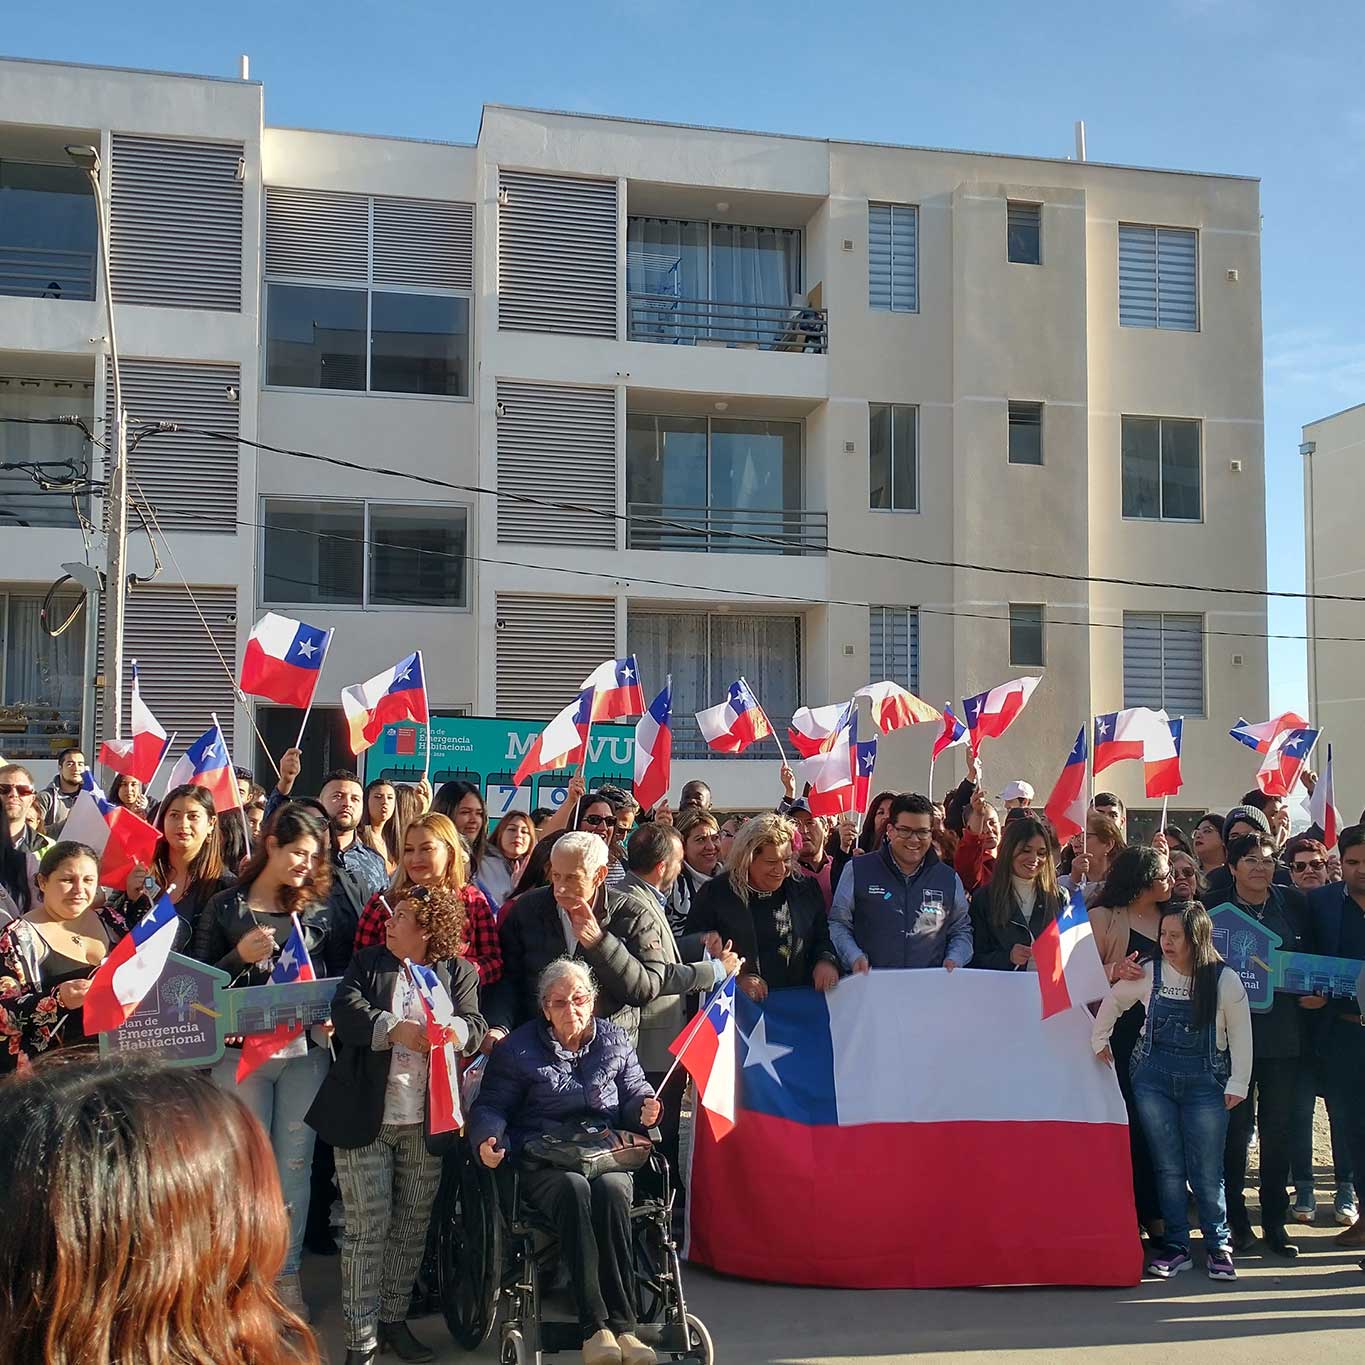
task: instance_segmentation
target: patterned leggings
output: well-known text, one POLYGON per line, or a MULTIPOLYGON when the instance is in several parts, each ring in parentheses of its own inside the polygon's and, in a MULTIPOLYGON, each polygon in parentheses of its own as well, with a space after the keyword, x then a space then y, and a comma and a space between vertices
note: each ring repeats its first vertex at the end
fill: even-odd
POLYGON ((340 1264, 348 1349, 366 1349, 376 1344, 378 1323, 400 1323, 406 1319, 412 1289, 424 1250, 432 1205, 440 1182, 441 1160, 425 1150, 422 1123, 383 1126, 375 1142, 357 1149, 336 1149, 337 1174, 345 1212, 340 1264))

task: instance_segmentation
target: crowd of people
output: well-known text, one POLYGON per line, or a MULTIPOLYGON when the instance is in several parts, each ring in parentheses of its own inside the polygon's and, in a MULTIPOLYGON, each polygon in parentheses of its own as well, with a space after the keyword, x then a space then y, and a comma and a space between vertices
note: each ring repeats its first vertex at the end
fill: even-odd
MULTIPOLYGON (((61 834, 86 765, 71 749, 43 791, 20 764, 0 768, 0 1066, 41 1075, 52 1104, 91 1103, 113 1083, 99 1072, 64 1071, 63 1050, 86 1040, 80 1011, 92 972, 164 890, 177 906, 177 948, 248 986, 267 982, 296 918, 318 974, 341 978, 330 1021, 238 1082, 239 1038, 210 1077, 237 1108, 185 1091, 196 1113, 254 1114, 272 1159, 287 1216, 261 1233, 273 1250, 251 1270, 219 1268, 256 1305, 253 1332, 274 1312, 301 1333, 308 1314, 297 1276, 303 1247, 338 1255, 350 1365, 367 1365, 381 1349, 413 1362, 434 1358, 407 1324, 451 1133, 433 1133, 425 1097, 433 1046, 408 961, 431 968, 454 1006, 445 1039, 467 1060, 486 1058, 468 1122, 469 1148, 492 1170, 550 1129, 588 1116, 657 1135, 676 1160, 683 1085, 667 1048, 699 1000, 730 977, 751 1001, 790 987, 834 991, 846 975, 891 969, 1034 971, 1034 943, 1074 895, 1083 899, 1112 990, 1094 1017, 1095 1065, 1113 1065, 1130 1117, 1134 1213, 1147 1238, 1149 1273, 1167 1279, 1193 1266, 1189 1211, 1192 1193, 1210 1277, 1235 1279, 1235 1257, 1257 1244, 1245 1191, 1249 1148, 1257 1146, 1260 1240, 1273 1256, 1298 1255, 1288 1228, 1318 1216, 1311 1128, 1318 1096, 1326 1097, 1333 1144, 1332 1214, 1342 1248, 1365 1250, 1354 1178, 1365 1166, 1365 1036, 1358 1000, 1278 993, 1268 1011, 1252 1013, 1241 977, 1216 953, 1209 910, 1230 902, 1279 937, 1282 948, 1365 960, 1365 823, 1346 828, 1330 850, 1313 830, 1290 839, 1287 802, 1254 791, 1222 813, 1130 843, 1124 804, 1110 792, 1094 795, 1084 832, 1060 845, 1028 782, 1012 782, 993 803, 971 773, 943 799, 883 790, 859 820, 816 816, 784 768, 782 798, 763 813, 716 812, 706 782, 688 781, 676 807, 643 812, 627 790, 573 780, 559 809, 509 813, 491 827, 480 789, 462 781, 431 788, 329 772, 313 798, 296 794, 303 755, 290 749, 269 792, 237 770, 245 821, 220 815, 204 787, 178 786, 153 803, 137 782, 119 781, 109 795, 154 822, 156 853, 119 887, 101 887, 97 854, 61 834), (277 1265, 275 1287, 260 1285, 261 1266, 277 1265)), ((643 1365, 655 1355, 639 1338, 629 1246, 630 1176, 595 1178, 526 1165, 522 1194, 557 1230, 589 1365, 643 1365)), ((15 1083, 4 1088, 11 1110, 40 1093, 15 1083)))

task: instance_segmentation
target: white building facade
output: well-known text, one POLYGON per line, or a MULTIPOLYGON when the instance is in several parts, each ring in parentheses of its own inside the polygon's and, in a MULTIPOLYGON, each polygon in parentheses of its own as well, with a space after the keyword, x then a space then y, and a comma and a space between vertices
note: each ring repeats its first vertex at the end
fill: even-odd
MULTIPOLYGON (((217 653, 234 666, 253 618, 270 607, 337 631, 308 748, 317 770, 346 759, 335 693, 420 645, 436 710, 544 720, 604 657, 635 652, 650 692, 673 674, 676 772, 706 776, 720 805, 764 807, 778 790, 774 745, 740 760, 707 760, 689 716, 743 673, 778 724, 798 705, 841 700, 870 678, 892 677, 936 706, 1023 673, 1044 678, 1024 721, 985 751, 987 785, 1026 775, 1044 795, 1090 714, 1145 703, 1184 715, 1185 809, 1227 805, 1252 779, 1226 728, 1267 708, 1259 187, 1247 179, 805 139, 488 107, 473 146, 265 127, 259 84, 17 62, 0 62, 0 207, 0 310, 0 416, 80 412, 101 432, 108 384, 91 203, 72 186, 66 143, 99 145, 110 195, 119 347, 132 419, 167 420, 262 445, 184 434, 148 436, 131 465, 173 551, 160 578, 130 594, 128 652, 143 658, 152 708, 192 734, 210 708, 231 715, 237 757, 268 769, 217 653), (73 283, 46 288, 63 260, 73 283)), ((57 642, 41 637, 34 604, 83 545, 68 505, 5 476, 18 513, 0 540, 0 590, 7 600, 4 751, 37 757, 72 733, 91 743, 95 626, 84 618, 57 642), (31 644, 45 664, 10 663, 31 644)), ((931 740, 924 727, 884 739, 874 786, 924 788, 931 740)), ((70 428, 0 426, 0 440, 49 451, 85 445, 70 428)), ((293 740, 299 716, 262 704, 253 720, 275 754, 293 740)), ((1101 781, 1142 805, 1136 764, 1101 781)), ((131 568, 150 569, 150 549, 132 535, 131 568)), ((940 792, 961 773, 957 755, 935 778, 940 792)))

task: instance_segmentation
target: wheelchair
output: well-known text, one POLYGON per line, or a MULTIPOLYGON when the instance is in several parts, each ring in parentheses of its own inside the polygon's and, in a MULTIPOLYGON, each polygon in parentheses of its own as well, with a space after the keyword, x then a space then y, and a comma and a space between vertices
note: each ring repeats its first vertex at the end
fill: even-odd
MULTIPOLYGON (((570 1308, 567 1320, 544 1315, 546 1296, 554 1302, 553 1283, 558 1261, 558 1245, 547 1224, 521 1199, 517 1174, 510 1161, 495 1172, 485 1167, 465 1140, 448 1157, 437 1208, 437 1281, 442 1313, 455 1342, 473 1352, 499 1327, 499 1359, 502 1365, 542 1365, 543 1356, 582 1349, 582 1332, 570 1308)), ((714 1365, 714 1346, 705 1324, 686 1309, 678 1251, 672 1232, 673 1194, 667 1162, 655 1151, 646 1167, 635 1173, 636 1195, 631 1216, 640 1338, 655 1349, 661 1360, 698 1365, 714 1365)))

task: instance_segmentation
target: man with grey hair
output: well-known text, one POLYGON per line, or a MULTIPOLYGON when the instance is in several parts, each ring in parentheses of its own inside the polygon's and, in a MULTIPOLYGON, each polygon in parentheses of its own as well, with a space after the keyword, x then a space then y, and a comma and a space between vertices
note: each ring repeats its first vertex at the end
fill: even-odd
POLYGON ((499 926, 504 968, 502 979, 487 993, 486 1014, 495 1041, 525 1021, 539 1016, 538 983, 541 973, 554 959, 565 956, 584 961, 600 985, 595 1013, 621 1025, 634 1047, 638 1032, 641 1007, 657 997, 665 966, 663 933, 648 904, 606 886, 608 845, 591 831, 576 831, 564 835, 555 843, 550 862, 551 885, 523 895, 509 909, 499 926))

